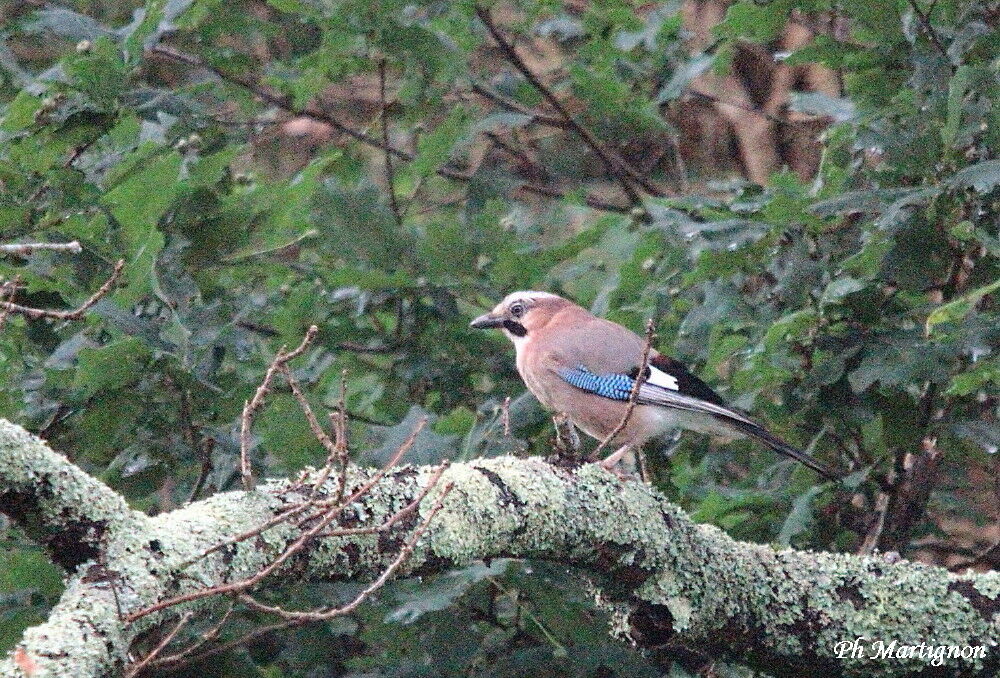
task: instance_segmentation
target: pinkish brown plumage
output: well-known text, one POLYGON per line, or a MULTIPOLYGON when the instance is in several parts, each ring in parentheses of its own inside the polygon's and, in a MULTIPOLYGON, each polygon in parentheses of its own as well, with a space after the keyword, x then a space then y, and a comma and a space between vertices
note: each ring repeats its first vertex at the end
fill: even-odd
MULTIPOLYGON (((472 320, 472 328, 499 328, 515 344, 517 369, 528 388, 547 409, 566 414, 574 424, 590 436, 602 441, 616 430, 627 412, 632 385, 641 367, 644 340, 621 325, 595 316, 585 309, 561 297, 546 292, 524 291, 510 294, 489 313, 472 320)), ((755 437, 776 451, 800 461, 830 479, 834 475, 809 456, 781 440, 743 414, 726 406, 714 391, 675 360, 652 349, 649 354, 646 379, 639 390, 635 408, 622 429, 611 442, 620 448, 603 461, 609 469, 628 451, 677 427, 712 434, 755 437)))

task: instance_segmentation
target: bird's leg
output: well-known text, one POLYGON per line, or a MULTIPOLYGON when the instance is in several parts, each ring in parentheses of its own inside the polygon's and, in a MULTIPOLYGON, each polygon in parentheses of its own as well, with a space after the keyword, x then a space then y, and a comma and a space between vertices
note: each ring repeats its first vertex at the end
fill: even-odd
POLYGON ((564 413, 559 413, 552 417, 556 432, 555 441, 555 456, 561 463, 572 465, 579 463, 581 454, 580 445, 580 440, 573 423, 564 413))
POLYGON ((602 467, 606 470, 611 471, 626 454, 632 449, 631 445, 624 445, 600 462, 602 467))
POLYGON ((635 448, 635 454, 637 466, 639 470, 639 474, 642 481, 648 484, 651 483, 651 479, 652 477, 648 468, 646 458, 642 446, 635 448))

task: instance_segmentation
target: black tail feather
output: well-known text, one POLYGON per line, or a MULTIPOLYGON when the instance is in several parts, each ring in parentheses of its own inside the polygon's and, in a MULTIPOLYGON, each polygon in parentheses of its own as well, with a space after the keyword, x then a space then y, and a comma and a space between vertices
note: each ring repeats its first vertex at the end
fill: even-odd
POLYGON ((747 435, 759 440, 773 450, 799 462, 815 471, 826 479, 832 481, 839 480, 839 476, 809 455, 779 438, 761 426, 756 424, 727 418, 727 422, 747 435))

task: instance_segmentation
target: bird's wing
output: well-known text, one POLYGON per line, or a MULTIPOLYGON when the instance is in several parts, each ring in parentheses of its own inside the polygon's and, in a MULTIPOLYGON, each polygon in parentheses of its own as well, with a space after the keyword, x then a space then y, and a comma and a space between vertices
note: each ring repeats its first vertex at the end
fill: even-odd
MULTIPOLYGON (((723 405, 721 399, 708 386, 685 370, 681 374, 674 370, 666 371, 651 363, 648 367, 649 372, 637 395, 637 404, 655 405, 708 414, 713 416, 752 424, 753 422, 737 412, 723 405), (706 391, 710 394, 711 401, 700 396, 706 391)), ((557 370, 560 377, 574 387, 613 400, 628 401, 632 393, 638 368, 631 374, 616 373, 602 374, 595 373, 583 365, 569 368, 564 367, 557 370)))
MULTIPOLYGON (((773 450, 796 460, 811 468, 830 480, 838 478, 833 472, 804 452, 787 443, 741 413, 725 406, 714 392, 705 384, 685 371, 688 376, 695 380, 693 389, 696 394, 685 393, 685 387, 691 385, 684 376, 675 372, 662 371, 650 364, 651 371, 645 382, 640 385, 636 400, 638 404, 672 408, 706 415, 724 424, 733 431, 758 439, 773 450), (708 401, 697 394, 707 388, 716 401, 708 401)), ((585 391, 617 401, 629 401, 635 382, 634 376, 620 373, 597 374, 581 365, 575 368, 562 368, 557 372, 568 383, 585 391)))

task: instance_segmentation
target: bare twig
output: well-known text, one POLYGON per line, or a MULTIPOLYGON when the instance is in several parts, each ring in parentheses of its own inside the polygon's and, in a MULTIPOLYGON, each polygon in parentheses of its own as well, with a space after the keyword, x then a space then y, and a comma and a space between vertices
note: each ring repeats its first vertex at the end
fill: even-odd
POLYGON ((184 662, 184 661, 207 643, 213 641, 219 634, 225 624, 231 616, 234 608, 232 603, 217 623, 210 629, 201 635, 200 639, 182 650, 172 654, 159 657, 152 660, 148 665, 151 668, 164 668, 178 665, 184 662))
POLYGON ((401 229, 403 225, 403 215, 398 202, 395 190, 395 178, 391 153, 386 149, 390 148, 388 114, 388 106, 386 92, 386 58, 380 58, 378 71, 379 75, 380 110, 382 140, 387 189, 389 194, 390 207, 397 224, 401 229))
POLYGON ((631 417, 637 404, 639 392, 642 386, 646 382, 649 363, 649 356, 655 336, 653 319, 649 319, 646 326, 645 339, 640 361, 639 370, 635 378, 630 394, 626 410, 618 425, 600 443, 591 454, 591 458, 597 458, 598 454, 624 429, 631 417))
POLYGON ((555 460, 561 464, 570 465, 575 465, 579 463, 581 455, 581 442, 574 424, 566 414, 561 412, 553 415, 553 424, 555 429, 554 454, 555 460))
POLYGON ((170 385, 174 385, 180 401, 179 406, 180 421, 185 441, 201 462, 201 469, 198 477, 188 497, 187 504, 197 499, 213 469, 212 458, 215 443, 214 439, 202 437, 200 428, 193 422, 190 391, 178 385, 173 384, 172 380, 168 380, 170 385))
MULTIPOLYGON (((930 11, 926 14, 920 10, 916 0, 907 0, 910 6, 928 37, 936 49, 947 58, 947 51, 940 39, 940 37, 930 21, 930 11)), ((933 3, 930 10, 933 11, 933 3)))
POLYGON ((670 143, 671 151, 678 176, 678 185, 681 192, 686 194, 689 189, 689 184, 687 174, 687 167, 682 155, 678 138, 676 132, 671 129, 667 133, 667 137, 670 143))
POLYGON ((295 379, 287 363, 282 363, 278 368, 285 378, 292 392, 304 414, 311 431, 331 457, 336 455, 337 451, 335 443, 323 429, 313 411, 297 379, 295 379))
POLYGON ((163 666, 171 671, 193 664, 201 662, 208 658, 241 646, 257 638, 299 625, 296 621, 286 621, 253 630, 235 639, 210 648, 199 653, 180 653, 163 658, 164 662, 163 666))
POLYGON ((317 537, 334 537, 353 536, 365 534, 371 534, 388 531, 397 522, 416 509, 425 497, 437 484, 441 476, 450 465, 450 461, 446 460, 436 468, 425 486, 410 503, 395 513, 380 525, 372 527, 346 528, 339 528, 318 534, 317 537))
POLYGON ((568 129, 569 125, 564 118, 550 115, 531 110, 517 102, 507 98, 479 83, 472 83, 471 88, 473 92, 495 103, 506 110, 530 117, 533 122, 550 127, 562 129, 568 129))
POLYGON ((311 504, 305 503, 300 503, 274 516, 260 525, 210 547, 199 554, 180 564, 178 568, 183 569, 215 552, 246 540, 258 535, 271 528, 291 519, 309 508, 311 504))
POLYGON ((444 500, 453 488, 453 484, 449 483, 442 491, 437 502, 389 566, 384 569, 381 575, 346 605, 325 609, 310 611, 291 611, 275 606, 268 606, 257 601, 248 595, 241 595, 239 599, 251 609, 276 614, 287 620, 293 620, 305 623, 326 620, 352 612, 374 592, 381 588, 410 556, 420 538, 428 528, 433 519, 442 508, 444 500))
MULTIPOLYGON (((341 514, 343 507, 349 505, 362 495, 366 494, 405 453, 410 449, 426 422, 424 418, 385 466, 375 473, 369 481, 343 501, 322 503, 324 510, 301 521, 300 526, 315 519, 315 524, 307 528, 280 554, 266 566, 253 575, 241 580, 205 589, 194 591, 161 601, 133 613, 126 618, 127 623, 131 623, 149 614, 163 610, 176 605, 218 595, 240 593, 253 587, 276 570, 290 558, 299 552, 341 514)), ((288 518, 291 514, 301 512, 297 507, 281 514, 281 520, 276 517, 267 523, 276 524, 288 518)), ((305 350, 306 341, 300 347, 286 356, 294 356, 305 350)), ((303 509, 318 505, 310 502, 306 502, 300 505, 303 509)), ((267 528, 262 526, 256 529, 256 534, 267 528)))
MULTIPOLYGON (((180 652, 158 660, 154 665, 173 668, 195 662, 243 644, 259 636, 279 630, 315 621, 316 612, 310 613, 279 611, 286 620, 281 623, 257 629, 238 638, 195 655, 197 649, 216 637, 231 612, 231 607, 221 621, 198 642, 180 652)), ((437 486, 443 473, 448 467, 448 462, 444 461, 429 478, 427 483, 408 505, 399 510, 379 525, 363 528, 348 528, 317 533, 315 537, 351 536, 384 532, 390 529, 403 518, 415 511, 431 490, 437 486)), ((325 618, 347 614, 384 583, 412 553, 413 548, 435 515, 441 508, 443 500, 451 489, 450 483, 443 491, 431 512, 380 578, 370 586, 349 605, 334 614, 332 610, 321 611, 325 618)), ((238 596, 255 609, 267 608, 263 611, 278 613, 279 608, 264 606, 248 596, 238 596)))
POLYGON ((9 313, 20 314, 32 319, 47 318, 58 320, 78 320, 88 310, 111 291, 121 275, 125 262, 120 259, 116 264, 112 274, 97 291, 77 308, 71 311, 58 311, 28 307, 8 301, 0 301, 0 309, 4 309, 9 313))
POLYGON ((501 406, 501 419, 504 437, 509 437, 511 434, 511 426, 510 409, 511 399, 508 395, 504 400, 501 406))
MULTIPOLYGON (((628 214, 632 213, 632 206, 620 205, 602 200, 588 195, 583 198, 583 202, 588 206, 592 208, 611 213, 628 214)), ((565 192, 559 189, 553 188, 532 183, 524 182, 517 189, 538 195, 555 199, 565 199, 567 196, 565 192)), ((651 219, 646 212, 640 219, 647 222, 651 219)))
POLYGON ((20 278, 16 277, 13 281, 10 281, 0 284, 0 328, 2 328, 10 314, 10 310, 8 304, 12 303, 20 283, 20 278))
MULTIPOLYGON (((330 421, 335 434, 335 446, 340 464, 338 487, 336 497, 337 501, 342 501, 347 484, 347 473, 349 458, 348 435, 347 386, 347 370, 344 369, 341 374, 340 393, 336 410, 329 415, 330 421)), ((332 467, 333 461, 332 456, 328 463, 328 467, 332 467)), ((319 488, 319 482, 315 487, 319 488)))
POLYGON ((532 169, 536 176, 544 178, 549 174, 546 169, 527 155, 524 151, 508 143, 496 133, 491 131, 487 131, 483 134, 494 144, 500 148, 512 158, 517 161, 532 169))
POLYGON ((68 243, 26 243, 0 244, 0 254, 13 254, 21 256, 27 256, 36 251, 53 251, 68 252, 74 254, 78 254, 82 252, 82 247, 79 241, 74 240, 68 243))
POLYGON ((252 420, 256 412, 262 405, 264 400, 270 389, 270 385, 275 375, 286 363, 302 354, 313 340, 318 332, 317 326, 313 325, 308 330, 299 347, 289 353, 282 347, 266 372, 264 379, 251 399, 246 401, 241 417, 241 431, 240 435, 241 449, 240 459, 241 467, 241 476, 244 489, 249 490, 253 489, 254 484, 249 456, 252 420))
POLYGON ((173 640, 182 628, 187 625, 193 615, 193 611, 187 611, 179 620, 169 633, 167 633, 156 647, 152 650, 141 660, 126 670, 124 674, 125 678, 133 678, 138 675, 150 665, 156 658, 173 640))
POLYGON ((704 100, 719 105, 728 106, 754 114, 766 119, 771 122, 778 123, 788 123, 787 119, 773 115, 762 109, 740 103, 729 99, 725 99, 697 90, 692 89, 686 91, 684 95, 704 100))
POLYGON ((652 195, 662 197, 664 193, 651 183, 618 155, 606 147, 584 126, 576 120, 559 99, 537 76, 527 65, 510 42, 502 34, 493 20, 488 9, 477 5, 475 12, 497 44, 509 63, 522 74, 525 78, 565 120, 567 124, 601 160, 609 174, 614 177, 634 207, 642 207, 642 199, 633 186, 633 182, 652 195))
POLYGON ((202 461, 200 473, 192 489, 188 499, 188 503, 196 500, 204 488, 210 475, 214 469, 212 458, 215 444, 215 440, 211 437, 207 437, 202 439, 197 449, 202 461))
MULTIPOLYGON (((369 492, 381 479, 388 471, 392 469, 414 444, 419 434, 427 423, 427 417, 423 417, 414 428, 412 432, 400 446, 388 462, 372 475, 367 482, 344 499, 341 493, 332 501, 323 502, 320 506, 324 509, 332 505, 343 507, 349 505, 369 492)), ((300 520, 300 524, 304 524, 321 517, 322 513, 314 514, 300 520)), ((347 483, 342 483, 342 487, 347 483)))

